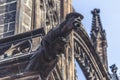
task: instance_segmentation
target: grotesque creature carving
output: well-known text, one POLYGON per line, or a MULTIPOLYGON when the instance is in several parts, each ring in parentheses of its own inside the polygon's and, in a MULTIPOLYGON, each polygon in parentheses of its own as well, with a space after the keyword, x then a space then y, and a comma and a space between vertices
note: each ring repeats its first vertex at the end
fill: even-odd
POLYGON ((62 53, 64 53, 64 47, 67 41, 66 38, 70 33, 73 29, 78 29, 76 28, 80 26, 80 22, 83 17, 83 16, 77 13, 71 13, 66 16, 66 20, 63 22, 58 26, 50 30, 46 36, 45 36, 41 42, 41 46, 38 50, 34 52, 33 56, 32 56, 30 61, 25 70, 26 71, 39 71, 40 75, 42 78, 42 80, 44 80, 48 75, 54 67, 56 64, 58 60, 57 54, 58 55, 62 53))

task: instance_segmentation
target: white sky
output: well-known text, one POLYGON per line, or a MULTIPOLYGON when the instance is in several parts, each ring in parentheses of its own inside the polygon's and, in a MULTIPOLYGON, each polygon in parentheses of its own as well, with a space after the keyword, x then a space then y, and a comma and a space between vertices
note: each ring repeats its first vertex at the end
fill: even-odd
POLYGON ((118 74, 120 74, 120 52, 119 54, 120 50, 119 52, 120 48, 120 0, 73 0, 73 5, 76 11, 80 13, 84 16, 84 18, 82 22, 86 29, 89 35, 91 29, 92 17, 91 10, 93 10, 95 8, 99 8, 101 12, 100 13, 101 20, 103 28, 106 30, 107 37, 108 47, 107 51, 108 49, 107 55, 108 53, 108 60, 109 66, 113 64, 116 64, 118 68, 118 74))

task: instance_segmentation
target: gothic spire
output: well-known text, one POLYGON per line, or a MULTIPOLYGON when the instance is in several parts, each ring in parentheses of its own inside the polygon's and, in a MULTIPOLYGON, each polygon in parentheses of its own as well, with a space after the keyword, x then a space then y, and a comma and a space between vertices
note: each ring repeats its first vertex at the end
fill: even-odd
POLYGON ((92 21, 92 30, 98 31, 102 31, 103 30, 101 22, 99 12, 100 14, 100 9, 96 9, 96 8, 92 11, 91 12, 93 16, 92 21))
POLYGON ((93 46, 98 54, 102 63, 106 66, 106 69, 108 69, 107 54, 107 46, 106 33, 102 26, 100 18, 100 10, 95 8, 93 11, 91 11, 93 18, 92 17, 92 22, 91 37, 91 41, 93 45, 93 46))

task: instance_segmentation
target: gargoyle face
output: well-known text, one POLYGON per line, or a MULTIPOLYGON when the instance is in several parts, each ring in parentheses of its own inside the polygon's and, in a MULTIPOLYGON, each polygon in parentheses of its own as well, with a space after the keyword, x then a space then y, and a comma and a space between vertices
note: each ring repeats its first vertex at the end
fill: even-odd
POLYGON ((76 28, 80 27, 81 23, 81 21, 80 17, 75 18, 74 16, 72 17, 65 21, 65 22, 64 26, 61 30, 62 35, 66 36, 70 34, 70 32, 74 29, 78 29, 76 28))

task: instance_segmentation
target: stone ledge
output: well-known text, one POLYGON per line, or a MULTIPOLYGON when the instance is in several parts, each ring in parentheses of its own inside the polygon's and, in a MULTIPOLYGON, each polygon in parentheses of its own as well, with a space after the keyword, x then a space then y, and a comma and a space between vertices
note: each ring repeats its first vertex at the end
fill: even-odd
POLYGON ((40 76, 38 72, 26 72, 17 74, 9 76, 8 76, 1 78, 0 79, 1 80, 41 80, 40 76))

